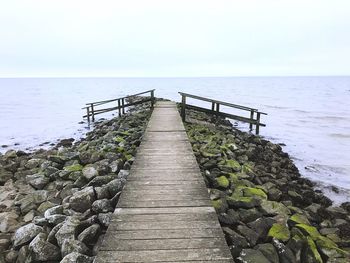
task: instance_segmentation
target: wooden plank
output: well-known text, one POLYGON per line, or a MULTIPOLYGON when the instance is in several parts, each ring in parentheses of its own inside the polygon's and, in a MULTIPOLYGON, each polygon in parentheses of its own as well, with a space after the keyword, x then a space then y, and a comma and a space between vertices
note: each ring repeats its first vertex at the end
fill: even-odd
POLYGON ((96 262, 111 262, 115 261, 120 262, 149 262, 147 261, 156 262, 185 261, 192 260, 200 261, 203 260, 219 260, 232 259, 231 255, 227 251, 227 249, 219 248, 199 248, 197 249, 188 249, 166 250, 155 250, 133 251, 131 254, 130 251, 100 251, 100 252, 95 261, 96 262))
POLYGON ((209 200, 209 196, 207 194, 199 195, 176 195, 160 194, 150 193, 144 194, 140 194, 136 192, 137 193, 122 193, 122 196, 121 201, 125 200, 130 201, 165 201, 169 200, 173 201, 194 200, 209 200))
POLYGON ((206 229, 180 229, 146 230, 122 231, 115 231, 109 230, 105 235, 116 235, 120 239, 164 239, 164 242, 166 242, 166 239, 170 239, 185 238, 183 239, 192 238, 205 238, 222 237, 223 233, 221 229, 216 228, 206 229))
POLYGON ((144 215, 151 214, 176 214, 183 213, 192 214, 190 213, 200 214, 215 213, 215 209, 212 207, 181 207, 177 208, 128 208, 116 208, 114 212, 114 214, 119 214, 123 215, 126 214, 131 215, 146 214, 144 215))
POLYGON ((137 240, 139 239, 126 240, 118 240, 118 236, 109 236, 103 241, 100 250, 107 251, 129 251, 152 250, 191 249, 198 248, 217 248, 221 247, 226 242, 223 237, 209 238, 201 238, 179 239, 167 239, 165 243, 163 239, 137 240))
POLYGON ((219 223, 213 220, 204 220, 200 221, 187 221, 159 222, 119 222, 110 226, 110 231, 139 230, 154 230, 167 229, 171 230, 176 229, 212 229, 216 228, 221 229, 219 223))
POLYGON ((217 220, 217 214, 214 212, 211 213, 199 214, 190 213, 192 214, 183 213, 185 214, 136 214, 132 215, 126 214, 117 214, 112 218, 112 222, 125 222, 123 221, 130 222, 147 222, 152 221, 161 222, 190 221, 194 221, 209 220, 207 221, 217 220))
POLYGON ((124 200, 119 201, 117 207, 124 208, 147 208, 168 207, 191 207, 196 206, 200 207, 205 206, 209 206, 211 201, 207 200, 162 200, 142 201, 128 200, 122 199, 124 200))

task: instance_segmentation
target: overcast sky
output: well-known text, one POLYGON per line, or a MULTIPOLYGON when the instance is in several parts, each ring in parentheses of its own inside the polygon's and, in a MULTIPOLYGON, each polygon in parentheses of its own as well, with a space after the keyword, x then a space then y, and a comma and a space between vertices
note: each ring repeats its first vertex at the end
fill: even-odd
POLYGON ((350 75, 350 0, 344 0, 226 0, 111 0, 56 0, 0 0, 0 77, 36 76, 41 77, 68 76, 162 77, 173 76, 217 76, 334 75, 350 75))

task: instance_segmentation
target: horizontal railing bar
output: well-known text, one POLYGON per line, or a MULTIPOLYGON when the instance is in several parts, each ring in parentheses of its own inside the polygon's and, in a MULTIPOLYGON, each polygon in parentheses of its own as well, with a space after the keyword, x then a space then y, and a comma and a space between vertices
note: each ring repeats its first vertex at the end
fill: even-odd
MULTIPOLYGON (((95 115, 101 114, 107 112, 124 108, 141 104, 147 102, 152 101, 152 99, 151 98, 148 98, 138 101, 126 104, 123 105, 125 106, 118 106, 109 108, 99 109, 95 109, 94 112, 90 112, 89 114, 90 116, 95 115)), ((84 115, 83 118, 89 117, 88 116, 88 115, 84 115)))
POLYGON ((225 117, 236 120, 253 124, 253 125, 257 125, 265 127, 266 125, 267 124, 259 123, 258 124, 257 120, 244 117, 231 114, 227 113, 213 111, 209 109, 204 108, 192 105, 186 104, 186 109, 191 109, 195 110, 200 111, 214 115, 219 115, 217 116, 225 117))
POLYGON ((259 110, 257 109, 256 109, 240 105, 229 103, 221 101, 211 99, 199 96, 186 93, 180 92, 179 93, 180 95, 185 96, 191 98, 192 98, 209 102, 213 102, 221 105, 228 106, 230 107, 239 109, 248 111, 252 111, 256 112, 259 110))
POLYGON ((122 99, 126 99, 132 97, 137 96, 151 92, 155 90, 156 89, 151 89, 153 90, 150 90, 127 96, 114 99, 101 101, 86 103, 86 105, 89 105, 94 104, 92 105, 97 106, 111 102, 118 101, 116 100, 122 99))

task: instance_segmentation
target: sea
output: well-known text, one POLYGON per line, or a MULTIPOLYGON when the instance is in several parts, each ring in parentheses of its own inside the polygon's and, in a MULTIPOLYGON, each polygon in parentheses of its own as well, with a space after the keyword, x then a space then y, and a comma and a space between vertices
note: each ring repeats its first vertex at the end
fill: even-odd
MULTIPOLYGON (((262 121, 267 126, 261 128, 260 135, 275 143, 280 143, 284 151, 290 154, 302 175, 314 181, 321 190, 337 204, 350 200, 350 76, 324 77, 313 77, 224 77, 202 78, 0 78, 0 152, 4 153, 9 149, 19 149, 29 151, 41 148, 49 148, 50 144, 64 138, 80 138, 92 128, 83 118, 85 103, 116 98, 141 92, 146 90, 155 89, 155 96, 177 101, 181 101, 178 91, 259 109, 269 115, 262 115, 262 121)), ((193 105, 210 107, 210 105, 196 100, 188 100, 193 105)), ((240 129, 248 131, 248 124, 234 123, 240 129)), ((110 118, 110 115, 99 115, 99 118, 110 118)), ((220 108, 229 112, 229 108, 220 108)), ((248 116, 248 112, 240 112, 248 116)))

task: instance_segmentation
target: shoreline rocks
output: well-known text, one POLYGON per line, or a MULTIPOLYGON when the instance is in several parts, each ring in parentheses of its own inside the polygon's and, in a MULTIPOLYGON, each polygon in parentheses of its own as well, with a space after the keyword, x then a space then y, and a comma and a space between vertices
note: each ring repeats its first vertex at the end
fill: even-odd
POLYGON ((229 121, 213 117, 203 113, 187 111, 188 121, 185 126, 196 158, 209 191, 213 206, 216 210, 228 244, 235 262, 350 262, 350 214, 346 203, 339 207, 331 207, 332 201, 319 191, 314 190, 314 184, 309 180, 301 176, 297 168, 287 154, 283 152, 280 145, 272 143, 260 137, 234 129, 229 121))
POLYGON ((54 148, 47 150, 41 150, 28 154, 21 151, 10 150, 0 157, 0 262, 92 262, 108 225, 122 189, 125 183, 138 146, 139 146, 150 115, 150 105, 144 104, 131 109, 128 113, 118 118, 96 122, 92 131, 86 134, 86 138, 74 143, 73 139, 61 140, 54 148))

